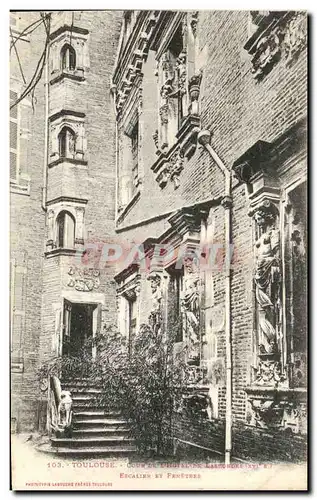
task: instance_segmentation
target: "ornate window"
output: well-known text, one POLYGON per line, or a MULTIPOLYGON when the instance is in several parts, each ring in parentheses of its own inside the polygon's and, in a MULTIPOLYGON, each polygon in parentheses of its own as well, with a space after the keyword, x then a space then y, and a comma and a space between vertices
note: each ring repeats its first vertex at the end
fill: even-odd
POLYGON ((181 125, 184 115, 187 114, 187 104, 186 81, 187 77, 186 56, 186 50, 184 46, 183 31, 183 25, 180 24, 170 42, 167 49, 162 55, 159 62, 159 70, 160 106, 159 112, 160 116, 159 137, 159 144, 162 151, 172 146, 176 141, 176 134, 181 125))
POLYGON ((117 299, 118 319, 120 331, 126 339, 129 351, 130 354, 133 346, 133 339, 134 339, 139 327, 139 305, 140 283, 140 275, 135 273, 136 269, 133 267, 126 269, 120 274, 115 277, 118 285, 117 292, 117 299))
POLYGON ((233 168, 238 178, 247 184, 251 215, 253 219, 254 249, 254 260, 253 279, 254 301, 253 344, 254 355, 249 386, 245 389, 248 395, 246 419, 251 424, 265 428, 278 428, 291 429, 293 433, 305 432, 306 380, 307 291, 306 272, 306 186, 297 182, 297 187, 285 189, 287 199, 281 204, 281 184, 282 174, 277 176, 276 158, 289 159, 300 151, 294 149, 294 144, 302 144, 299 138, 303 138, 303 124, 299 122, 271 144, 259 141, 234 163, 233 168))
POLYGON ((289 361, 291 369, 291 385, 294 387, 306 387, 307 383, 306 367, 307 363, 307 222, 306 218, 307 210, 307 187, 306 183, 301 183, 288 193, 285 217, 285 233, 286 237, 285 248, 286 301, 288 305, 286 309, 286 321, 288 333, 288 341, 289 361))
POLYGON ((125 210, 135 199, 139 193, 141 182, 141 176, 140 146, 141 126, 139 117, 141 112, 140 105, 141 87, 135 92, 133 102, 130 108, 126 113, 119 129, 119 156, 118 154, 119 170, 118 184, 119 190, 118 211, 122 217, 125 210))
POLYGON ((50 48, 50 75, 51 73, 50 83, 53 84, 65 78, 80 82, 85 80, 85 74, 89 67, 88 36, 88 30, 75 25, 70 26, 65 24, 53 32, 50 37, 51 41, 50 48))
POLYGON ((61 52, 61 69, 64 70, 72 71, 76 69, 76 52, 74 48, 70 45, 66 44, 62 47, 61 52))
POLYGON ((63 211, 58 214, 56 221, 57 235, 57 248, 67 248, 71 249, 74 248, 75 238, 75 220, 73 216, 67 211, 63 211))
POLYGON ((85 113, 68 110, 62 110, 49 117, 50 129, 49 142, 50 162, 49 166, 52 166, 66 159, 72 163, 86 165, 87 163, 85 156, 87 148, 85 133, 85 113))
POLYGON ((132 167, 132 191, 134 195, 134 193, 138 185, 139 178, 138 171, 138 160, 139 154, 138 150, 139 146, 139 124, 138 120, 133 128, 131 135, 131 145, 132 167))
POLYGON ((176 328, 175 342, 182 342, 184 338, 182 315, 182 302, 183 282, 183 278, 184 272, 183 267, 180 269, 176 269, 174 266, 167 269, 169 275, 168 292, 168 320, 174 332, 176 328))
POLYGON ((127 298, 128 306, 128 325, 129 343, 128 341, 129 349, 130 354, 132 349, 133 340, 137 332, 136 330, 137 326, 137 298, 135 293, 133 296, 127 298))
POLYGON ((58 136, 59 148, 59 154, 60 158, 73 158, 75 157, 76 145, 76 136, 73 130, 66 126, 62 128, 62 129, 58 136))
POLYGON ((202 73, 201 67, 198 67, 197 50, 197 36, 196 32, 198 12, 184 14, 178 13, 177 15, 170 13, 171 18, 167 19, 168 27, 157 45, 157 69, 159 94, 158 127, 153 137, 157 151, 158 158, 151 168, 156 175, 156 180, 161 188, 165 187, 170 179, 173 183, 175 189, 179 188, 180 181, 180 175, 186 164, 186 159, 191 157, 196 150, 197 142, 197 135, 200 124, 200 115, 199 102, 202 73))
POLYGON ((65 197, 61 197, 48 202, 47 221, 47 230, 46 253, 48 256, 52 253, 60 252, 61 249, 71 250, 74 252, 77 250, 83 250, 85 238, 85 225, 84 221, 85 211, 85 205, 87 204, 87 200, 83 199, 77 199, 65 197))

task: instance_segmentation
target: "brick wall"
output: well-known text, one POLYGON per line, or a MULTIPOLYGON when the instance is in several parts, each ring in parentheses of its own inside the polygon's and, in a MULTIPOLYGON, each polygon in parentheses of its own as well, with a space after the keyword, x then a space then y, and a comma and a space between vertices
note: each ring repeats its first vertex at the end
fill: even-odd
MULTIPOLYGON (((45 214, 41 207, 42 197, 44 150, 44 97, 43 80, 41 80, 34 91, 33 109, 30 97, 21 103, 20 108, 23 131, 23 135, 20 139, 21 152, 20 159, 20 170, 23 175, 28 175, 30 180, 30 187, 29 194, 22 194, 17 190, 11 188, 10 201, 10 224, 11 234, 10 245, 11 259, 15 260, 17 272, 20 267, 24 268, 24 282, 15 280, 16 284, 12 292, 15 297, 15 308, 18 309, 17 301, 21 303, 19 297, 23 296, 22 314, 18 323, 17 309, 13 314, 12 349, 12 362, 19 360, 22 364, 22 373, 17 373, 18 368, 14 365, 11 377, 12 399, 12 418, 17 426, 17 430, 32 430, 36 424, 37 402, 35 375, 35 370, 37 362, 41 319, 42 267, 42 258, 45 222, 45 214), (18 343, 20 349, 16 349, 18 343)), ((17 48, 26 82, 30 81, 44 46, 44 29, 43 25, 30 35, 29 41, 17 41, 17 48)), ((19 85, 23 83, 16 56, 13 48, 11 52, 10 69, 11 85, 19 85)), ((40 17, 38 13, 16 13, 20 20, 22 29, 40 17)))
MULTIPOLYGON (((249 13, 245 11, 203 11, 198 14, 197 35, 199 42, 199 59, 203 72, 200 97, 201 101, 201 128, 212 131, 211 144, 226 166, 231 168, 234 161, 259 140, 273 142, 306 115, 306 87, 307 55, 305 49, 291 65, 287 65, 284 56, 261 82, 257 82, 251 73, 251 57, 243 47, 251 35, 249 13)), ((305 455, 304 438, 266 432, 245 426, 246 398, 245 388, 250 382, 250 367, 253 351, 253 251, 252 220, 248 215, 248 202, 245 187, 233 179, 232 239, 234 247, 232 267, 232 331, 233 393, 232 407, 234 428, 233 435, 233 447, 235 455, 249 459, 258 458, 260 449, 263 459, 272 459, 272 446, 276 451, 276 459, 296 460, 305 455)), ((191 159, 185 165, 180 177, 180 187, 175 191, 171 181, 161 190, 150 167, 155 161, 155 145, 152 137, 158 123, 158 82, 153 76, 155 72, 155 56, 151 51, 143 67, 143 98, 141 119, 143 134, 140 141, 141 157, 145 159, 143 166, 144 176, 140 197, 119 223, 119 237, 140 241, 149 237, 157 237, 168 228, 167 212, 208 199, 215 199, 224 194, 224 177, 206 151, 199 146, 191 159), (162 219, 158 222, 156 218, 161 215, 162 219)), ((176 425, 175 435, 206 446, 209 441, 219 450, 223 450, 224 440, 223 421, 206 423, 201 426, 193 420, 184 419, 176 425)), ((284 164, 281 159, 275 167, 279 170, 282 190, 306 170, 305 160, 298 153, 284 164)), ((212 279, 213 293, 213 307, 224 308, 224 276, 221 271, 213 273, 212 279)), ((224 208, 219 206, 212 210, 216 221, 215 241, 224 242, 224 208)), ((219 387, 219 418, 225 418, 225 387, 222 383, 219 387)), ((218 357, 225 358, 224 330, 217 332, 218 357)), ((305 146, 302 142, 299 146, 301 154, 305 153, 305 146)))
MULTIPOLYGON (((241 460, 258 463, 299 462, 305 461, 307 457, 307 446, 305 438, 301 436, 294 436, 280 431, 268 432, 262 429, 249 426, 240 422, 234 425, 232 431, 232 461, 241 460)), ((174 420, 173 431, 173 436, 178 437, 181 441, 175 440, 177 456, 182 457, 194 456, 203 457, 218 457, 224 459, 225 433, 225 425, 223 420, 214 420, 210 421, 202 420, 197 416, 190 417, 183 415, 177 415, 174 420), (183 440, 193 444, 182 443, 183 440), (197 448, 192 444, 198 445, 197 448)))

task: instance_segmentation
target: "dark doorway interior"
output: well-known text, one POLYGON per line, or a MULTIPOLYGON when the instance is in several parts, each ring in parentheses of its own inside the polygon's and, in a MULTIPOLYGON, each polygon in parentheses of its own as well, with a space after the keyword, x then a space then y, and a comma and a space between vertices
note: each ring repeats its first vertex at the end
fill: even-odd
POLYGON ((76 356, 88 338, 92 336, 93 322, 93 306, 89 304, 76 304, 72 303, 67 305, 68 313, 68 320, 64 324, 63 347, 63 354, 66 355, 76 356))

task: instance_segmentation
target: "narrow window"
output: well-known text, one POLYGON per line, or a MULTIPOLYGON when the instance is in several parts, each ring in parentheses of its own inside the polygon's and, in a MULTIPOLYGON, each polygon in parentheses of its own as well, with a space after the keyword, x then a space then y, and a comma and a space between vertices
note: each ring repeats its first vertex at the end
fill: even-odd
POLYGON ((127 299, 128 301, 128 321, 129 343, 129 353, 131 354, 132 350, 133 338, 134 340, 136 334, 137 318, 137 304, 136 295, 133 295, 127 299))
POLYGON ((131 134, 131 140, 132 162, 132 191, 134 195, 134 193, 137 187, 138 183, 138 153, 139 143, 138 139, 139 133, 139 127, 138 120, 134 127, 131 134))
POLYGON ((186 72, 186 59, 185 55, 183 51, 183 45, 182 26, 180 25, 176 31, 174 36, 170 44, 169 49, 173 60, 175 75, 174 73, 175 86, 177 90, 173 96, 175 100, 173 109, 175 118, 177 124, 177 128, 179 128, 181 124, 185 111, 183 108, 183 94, 182 94, 184 82, 182 80, 184 76, 184 70, 186 72))
POLYGON ((287 219, 285 258, 286 290, 288 307, 286 311, 289 350, 292 356, 290 360, 293 367, 293 386, 298 387, 306 386, 307 341, 307 270, 307 184, 303 183, 294 189, 289 195, 290 208, 288 212, 287 219))
POLYGON ((59 154, 60 158, 74 158, 75 156, 75 149, 76 137, 74 131, 68 127, 64 127, 59 134, 58 138, 59 144, 59 154))
POLYGON ((69 212, 63 211, 57 216, 57 244, 58 248, 74 248, 75 230, 75 221, 72 215, 69 212))
MULTIPOLYGON (((18 107, 17 105, 10 109, 10 180, 17 180, 18 170, 18 107)), ((10 107, 18 99, 18 95, 15 91, 10 91, 10 107)))
POLYGON ((76 53, 74 49, 71 45, 67 44, 65 45, 64 45, 61 51, 61 69, 71 71, 75 70, 76 66, 76 53))
POLYGON ((168 297, 168 308, 169 312, 168 314, 170 327, 175 336, 174 342, 181 342, 184 340, 183 335, 182 307, 183 276, 183 269, 177 269, 173 268, 169 269, 170 279, 169 278, 168 297))

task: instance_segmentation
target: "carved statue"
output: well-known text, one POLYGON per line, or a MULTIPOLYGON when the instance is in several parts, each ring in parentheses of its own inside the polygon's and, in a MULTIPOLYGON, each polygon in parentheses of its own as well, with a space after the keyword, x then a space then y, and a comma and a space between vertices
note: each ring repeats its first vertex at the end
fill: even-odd
POLYGON ((160 92, 162 99, 167 100, 170 95, 174 92, 174 81, 175 75, 173 74, 174 75, 168 78, 167 78, 161 88, 161 92, 160 92))
POLYGON ((277 332, 276 328, 278 321, 279 286, 280 276, 279 247, 279 230, 275 228, 275 224, 276 214, 273 213, 271 204, 270 203, 255 213, 254 217, 262 233, 256 242, 256 264, 254 278, 256 286, 256 300, 258 305, 259 317, 259 325, 260 335, 259 342, 260 352, 270 354, 276 351, 277 347, 277 332))
POLYGON ((188 87, 189 95, 190 99, 189 112, 192 115, 199 116, 200 113, 199 104, 200 87, 202 78, 202 73, 200 70, 199 72, 194 74, 190 79, 188 83, 188 87))
POLYGON ((187 337, 190 343, 189 346, 189 359, 199 361, 199 350, 200 344, 199 327, 200 305, 200 296, 199 289, 200 279, 199 272, 194 263, 194 259, 188 256, 185 260, 184 292, 182 302, 182 306, 184 311, 186 322, 185 326, 186 328, 187 337))
POLYGON ((75 134, 69 133, 68 134, 68 150, 71 157, 75 157, 76 147, 76 138, 75 134))
POLYGON ((155 333, 158 333, 160 329, 162 320, 162 314, 161 310, 162 304, 161 276, 157 273, 152 273, 148 278, 149 282, 150 280, 152 295, 152 306, 149 318, 149 321, 155 333))

